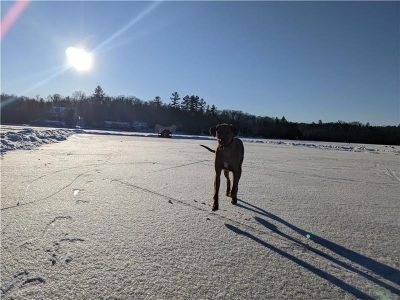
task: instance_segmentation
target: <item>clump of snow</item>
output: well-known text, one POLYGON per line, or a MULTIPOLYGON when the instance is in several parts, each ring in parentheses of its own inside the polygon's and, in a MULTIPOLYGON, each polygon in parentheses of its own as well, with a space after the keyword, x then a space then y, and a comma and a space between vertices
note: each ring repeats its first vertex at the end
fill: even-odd
POLYGON ((77 132, 76 130, 66 129, 35 129, 31 128, 19 129, 12 129, 2 128, 2 132, 0 133, 1 139, 0 149, 1 155, 11 150, 29 150, 42 145, 45 144, 53 143, 65 140, 71 135, 77 132))

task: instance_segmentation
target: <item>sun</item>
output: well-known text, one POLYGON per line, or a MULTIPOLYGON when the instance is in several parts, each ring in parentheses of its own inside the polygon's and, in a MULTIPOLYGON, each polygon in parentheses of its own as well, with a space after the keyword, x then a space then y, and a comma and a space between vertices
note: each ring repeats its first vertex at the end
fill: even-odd
POLYGON ((68 47, 65 52, 67 57, 68 64, 75 69, 80 72, 88 71, 92 68, 93 64, 93 59, 92 55, 83 49, 82 48, 72 47, 68 47))

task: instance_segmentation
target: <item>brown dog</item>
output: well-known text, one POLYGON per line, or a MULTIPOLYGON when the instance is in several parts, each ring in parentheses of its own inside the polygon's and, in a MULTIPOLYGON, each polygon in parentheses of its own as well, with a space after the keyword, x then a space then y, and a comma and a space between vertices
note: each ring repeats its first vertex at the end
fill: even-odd
POLYGON ((214 192, 212 210, 215 211, 220 207, 218 202, 219 198, 220 177, 222 170, 224 170, 224 174, 227 179, 226 197, 227 196, 232 198, 231 204, 237 204, 237 199, 238 185, 242 170, 242 165, 244 157, 244 147, 242 141, 234 136, 238 135, 238 131, 232 124, 220 124, 215 127, 210 128, 210 134, 217 137, 218 145, 215 151, 203 145, 200 145, 211 152, 215 153, 215 172, 216 172, 214 184, 214 192), (233 172, 233 184, 231 190, 231 182, 229 176, 229 171, 233 172))

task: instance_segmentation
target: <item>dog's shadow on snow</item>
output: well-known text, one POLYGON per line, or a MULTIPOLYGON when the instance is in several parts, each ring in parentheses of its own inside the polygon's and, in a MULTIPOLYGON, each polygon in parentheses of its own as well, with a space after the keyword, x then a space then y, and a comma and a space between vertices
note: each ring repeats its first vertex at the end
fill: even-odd
MULTIPOLYGON (((291 229, 302 236, 308 236, 311 241, 355 263, 396 284, 400 284, 400 271, 354 251, 306 231, 265 210, 245 201, 238 199, 237 206, 241 208, 246 209, 280 223, 291 229)), ((236 233, 247 237, 286 258, 294 262, 324 279, 359 298, 366 299, 372 299, 370 296, 330 274, 309 264, 290 254, 285 252, 278 248, 239 228, 225 223, 226 227, 236 233)), ((270 230, 279 235, 332 262, 369 280, 382 287, 387 289, 393 293, 399 295, 400 290, 358 269, 347 263, 342 261, 291 236, 279 230, 277 226, 263 219, 256 216, 255 220, 270 230)))

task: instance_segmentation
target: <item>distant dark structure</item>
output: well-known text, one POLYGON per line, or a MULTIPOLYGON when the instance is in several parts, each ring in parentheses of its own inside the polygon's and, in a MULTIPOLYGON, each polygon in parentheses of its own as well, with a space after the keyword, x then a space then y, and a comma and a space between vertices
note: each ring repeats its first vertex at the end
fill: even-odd
POLYGON ((160 137, 165 138, 171 138, 172 136, 172 132, 170 130, 166 129, 162 131, 161 132, 159 135, 160 137))
POLYGON ((173 133, 175 133, 176 129, 176 126, 174 125, 167 127, 157 124, 156 123, 155 130, 157 134, 158 132, 158 136, 164 138, 171 138, 173 133))

